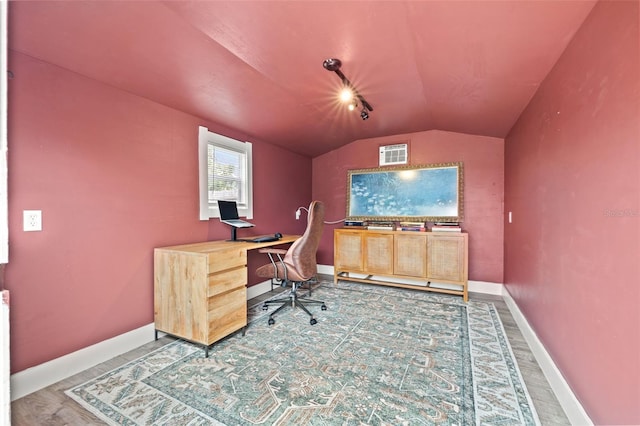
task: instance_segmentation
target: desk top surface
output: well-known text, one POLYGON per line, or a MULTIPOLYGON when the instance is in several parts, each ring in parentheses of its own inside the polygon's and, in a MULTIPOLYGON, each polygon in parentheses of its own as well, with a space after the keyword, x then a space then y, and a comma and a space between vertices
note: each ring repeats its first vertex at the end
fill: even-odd
MULTIPOLYGON (((301 237, 300 235, 283 235, 281 240, 257 243, 250 241, 244 241, 240 240, 236 241, 220 240, 209 241, 179 245, 156 248, 156 250, 174 251, 198 253, 207 253, 222 250, 227 250, 231 248, 236 248, 250 250, 273 246, 283 244, 291 243, 301 237)), ((259 236, 253 236, 250 238, 255 238, 259 236)))

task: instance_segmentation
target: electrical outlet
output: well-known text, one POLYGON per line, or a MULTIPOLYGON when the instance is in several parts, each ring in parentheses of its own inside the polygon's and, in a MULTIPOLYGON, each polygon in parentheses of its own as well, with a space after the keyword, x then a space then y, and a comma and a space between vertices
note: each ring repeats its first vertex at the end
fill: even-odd
POLYGON ((42 231, 42 214, 41 210, 23 210, 23 229, 25 232, 36 231, 42 231))

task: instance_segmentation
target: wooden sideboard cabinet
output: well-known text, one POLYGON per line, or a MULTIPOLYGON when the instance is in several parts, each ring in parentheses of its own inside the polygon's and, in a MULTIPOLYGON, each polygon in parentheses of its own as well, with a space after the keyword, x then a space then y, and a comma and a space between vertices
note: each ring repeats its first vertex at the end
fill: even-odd
POLYGON ((247 250, 242 243, 229 243, 222 241, 207 242, 154 249, 154 311, 155 329, 205 346, 205 355, 208 356, 208 347, 215 342, 247 325, 247 302, 246 295, 247 273, 247 250))
POLYGON ((352 229, 343 229, 334 230, 334 282, 341 278, 353 281, 432 291, 463 296, 465 302, 468 301, 468 233, 391 231, 352 229))

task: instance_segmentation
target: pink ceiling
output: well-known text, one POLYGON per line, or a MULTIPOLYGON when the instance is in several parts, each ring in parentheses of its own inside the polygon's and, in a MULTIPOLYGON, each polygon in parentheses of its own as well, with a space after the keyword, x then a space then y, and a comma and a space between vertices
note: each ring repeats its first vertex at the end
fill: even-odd
POLYGON ((256 138, 313 157, 358 139, 434 129, 504 138, 591 9, 595 1, 520 1, 339 1, 211 1, 125 2, 77 1, 11 2, 9 12, 9 48, 32 56, 152 100, 232 128, 256 138), (341 84, 337 75, 322 68, 324 58, 341 58, 343 71, 374 109, 367 121, 336 102, 336 93, 341 84))

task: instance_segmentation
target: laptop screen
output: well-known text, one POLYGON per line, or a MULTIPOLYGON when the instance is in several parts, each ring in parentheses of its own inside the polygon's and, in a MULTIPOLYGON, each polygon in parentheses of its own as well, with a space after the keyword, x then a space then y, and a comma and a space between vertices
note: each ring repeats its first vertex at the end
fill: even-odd
POLYGON ((230 220, 239 219, 239 217, 237 209, 237 205, 235 201, 230 201, 218 200, 218 204, 220 215, 220 220, 230 220))

